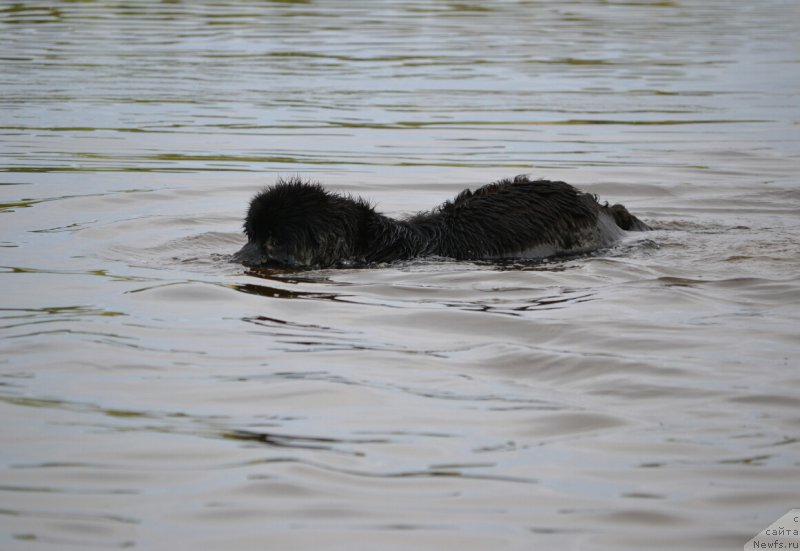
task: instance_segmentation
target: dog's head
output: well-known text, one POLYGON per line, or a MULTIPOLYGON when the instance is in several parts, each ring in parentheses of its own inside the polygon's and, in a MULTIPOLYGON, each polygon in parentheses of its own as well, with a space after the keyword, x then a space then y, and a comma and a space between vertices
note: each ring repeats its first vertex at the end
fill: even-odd
POLYGON ((327 192, 319 184, 307 183, 297 179, 281 181, 257 194, 251 201, 244 225, 244 230, 249 242, 234 256, 233 260, 249 266, 277 265, 288 266, 327 266, 352 256, 363 214, 364 203, 327 192))

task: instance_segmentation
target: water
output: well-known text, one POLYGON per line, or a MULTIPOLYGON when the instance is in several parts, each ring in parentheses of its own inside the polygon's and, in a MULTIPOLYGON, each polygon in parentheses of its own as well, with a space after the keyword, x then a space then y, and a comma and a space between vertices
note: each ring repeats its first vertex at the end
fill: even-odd
POLYGON ((348 2, 0 2, 0 272, 2 329, 0 369, 0 549, 520 549, 735 549, 799 502, 800 204, 800 7, 793 1, 348 2), (250 196, 280 176, 304 175, 337 190, 368 197, 391 216, 430 208, 464 189, 520 173, 567 181, 627 208, 657 228, 594 256, 525 264, 420 260, 367 269, 249 273, 227 260, 243 243, 240 224, 250 196))

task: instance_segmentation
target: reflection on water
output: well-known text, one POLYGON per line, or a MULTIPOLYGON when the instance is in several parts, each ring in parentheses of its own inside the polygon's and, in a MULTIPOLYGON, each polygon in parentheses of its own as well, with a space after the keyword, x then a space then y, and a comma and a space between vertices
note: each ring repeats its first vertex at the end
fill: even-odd
POLYGON ((0 549, 176 548, 275 549, 736 549, 796 503, 794 480, 800 460, 797 377, 800 232, 797 6, 786 0, 753 2, 572 0, 553 2, 229 2, 0 2, 0 416, 0 549), (362 196, 393 217, 418 211, 482 184, 521 173, 567 181, 610 201, 623 203, 657 229, 595 254, 539 261, 469 262, 429 259, 347 270, 248 270, 229 261, 243 242, 242 219, 250 197, 280 176, 306 175, 335 190, 362 196))

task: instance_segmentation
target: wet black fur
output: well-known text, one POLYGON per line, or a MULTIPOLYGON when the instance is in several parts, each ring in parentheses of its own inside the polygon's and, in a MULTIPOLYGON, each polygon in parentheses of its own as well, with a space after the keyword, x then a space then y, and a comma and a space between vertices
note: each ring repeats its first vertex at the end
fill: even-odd
POLYGON ((588 243, 598 242, 593 248, 606 245, 615 239, 614 235, 604 236, 600 218, 604 217, 623 230, 646 230, 651 229, 620 205, 601 205, 593 195, 586 194, 563 182, 543 180, 530 180, 523 175, 481 187, 474 192, 467 190, 436 208, 401 220, 392 219, 377 212, 364 200, 328 192, 318 184, 293 179, 281 181, 263 190, 252 199, 243 227, 249 243, 234 256, 234 260, 249 265, 331 266, 336 264, 385 262, 428 256, 437 256, 464 259, 519 257, 523 251, 541 245, 550 246, 559 251, 581 250, 588 243))

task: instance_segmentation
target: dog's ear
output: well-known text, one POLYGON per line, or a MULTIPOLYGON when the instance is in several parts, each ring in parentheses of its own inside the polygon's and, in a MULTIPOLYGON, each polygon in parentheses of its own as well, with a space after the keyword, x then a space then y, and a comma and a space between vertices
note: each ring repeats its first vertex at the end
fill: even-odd
POLYGON ((244 223, 244 232, 250 241, 265 241, 271 233, 271 228, 274 222, 274 211, 271 200, 274 188, 266 188, 254 196, 251 200, 244 223))

